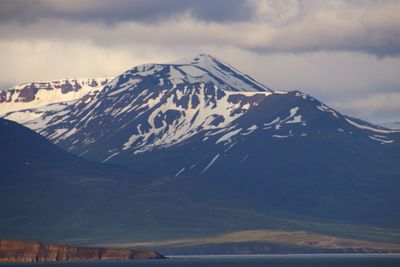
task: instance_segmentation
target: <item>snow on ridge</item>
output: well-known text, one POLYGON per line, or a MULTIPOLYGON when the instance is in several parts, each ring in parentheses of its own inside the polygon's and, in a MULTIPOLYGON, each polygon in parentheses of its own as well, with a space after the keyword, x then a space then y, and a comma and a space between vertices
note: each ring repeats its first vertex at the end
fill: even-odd
POLYGON ((320 105, 316 106, 318 110, 319 110, 323 112, 328 112, 330 113, 337 118, 339 118, 339 117, 335 111, 331 108, 322 103, 320 105))
POLYGON ((382 138, 376 135, 372 136, 367 136, 371 139, 375 141, 377 141, 381 143, 382 144, 387 144, 395 142, 393 141, 395 140, 390 140, 382 138))
POLYGON ((266 96, 274 94, 272 92, 262 91, 223 91, 228 95, 242 95, 247 96, 262 95, 266 96))
POLYGON ((29 123, 29 122, 40 118, 44 113, 49 111, 52 112, 56 112, 60 111, 69 105, 70 105, 76 102, 76 100, 72 100, 74 101, 66 102, 49 104, 47 105, 32 109, 25 109, 11 112, 4 114, 3 118, 18 122, 18 123, 22 124, 29 123))
POLYGON ((203 64, 207 62, 211 61, 215 59, 216 58, 208 54, 202 53, 189 57, 185 57, 175 61, 167 63, 167 64, 176 65, 187 65, 200 64, 198 63, 203 64))
POLYGON ((50 80, 40 80, 31 82, 27 82, 18 84, 4 90, 6 91, 14 89, 21 89, 26 86, 29 86, 33 84, 39 87, 49 84, 52 85, 59 85, 59 84, 75 82, 80 84, 83 85, 88 85, 94 81, 98 83, 100 83, 107 80, 107 81, 111 81, 115 77, 87 77, 83 78, 69 78, 50 80))
MULTIPOLYGON (((5 94, 6 102, 0 102, 0 115, 21 110, 33 109, 56 103, 64 103, 80 99, 86 95, 91 94, 96 91, 101 91, 104 86, 103 83, 106 83, 113 78, 81 78, 79 79, 66 79, 49 81, 25 83, 0 92, 1 93, 5 94), (37 89, 37 92, 32 91, 31 99, 25 101, 21 101, 21 93, 24 88, 28 88, 30 85, 37 89), (62 87, 68 85, 73 87, 73 89, 67 92, 62 92, 62 87)), ((23 122, 27 120, 27 118, 22 118, 23 122)))
MULTIPOLYGON (((255 80, 249 76, 241 72, 227 63, 213 56, 206 54, 200 54, 193 57, 185 58, 179 60, 171 63, 169 63, 183 69, 188 66, 193 67, 188 69, 190 73, 187 74, 192 75, 194 70, 198 73, 202 71, 206 73, 202 75, 207 74, 220 80, 228 86, 224 89, 228 91, 232 89, 243 91, 248 91, 273 92, 271 89, 260 83, 255 80), (194 67, 197 69, 192 68, 194 67)), ((193 75, 196 76, 200 75, 193 75)))
POLYGON ((396 133, 400 132, 400 131, 392 130, 387 130, 383 129, 375 128, 365 125, 363 125, 349 119, 350 118, 345 118, 346 121, 353 126, 354 126, 360 129, 367 130, 379 133, 387 133, 385 134, 392 133, 396 133))
POLYGON ((256 81, 247 75, 242 73, 226 63, 212 56, 205 54, 201 54, 192 58, 179 60, 177 62, 161 64, 145 64, 137 66, 127 71, 119 76, 110 83, 105 93, 113 91, 112 87, 120 92, 125 91, 118 87, 124 87, 128 88, 129 79, 139 79, 152 75, 157 77, 161 84, 165 84, 165 80, 169 80, 173 86, 186 83, 212 83, 221 89, 227 92, 255 92, 269 94, 274 92, 264 85, 256 81), (121 85, 120 81, 125 81, 121 85))

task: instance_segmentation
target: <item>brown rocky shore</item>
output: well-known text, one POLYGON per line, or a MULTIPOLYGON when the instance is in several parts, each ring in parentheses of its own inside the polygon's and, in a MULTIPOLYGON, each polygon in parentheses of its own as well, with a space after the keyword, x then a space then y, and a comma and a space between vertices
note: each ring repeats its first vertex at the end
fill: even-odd
POLYGON ((58 245, 44 244, 33 241, 22 241, 0 240, 0 262, 31 262, 54 261, 70 261, 101 260, 122 260, 145 259, 165 259, 164 256, 154 251, 142 251, 119 248, 106 248, 84 247, 72 247, 64 245, 58 245))

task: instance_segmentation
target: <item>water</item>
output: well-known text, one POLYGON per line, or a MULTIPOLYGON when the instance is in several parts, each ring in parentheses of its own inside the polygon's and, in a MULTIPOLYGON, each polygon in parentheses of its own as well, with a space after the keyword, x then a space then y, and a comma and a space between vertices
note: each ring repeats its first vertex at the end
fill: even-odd
POLYGON ((167 260, 128 261, 112 261, 90 262, 66 262, 44 263, 0 263, 0 267, 28 267, 32 266, 37 267, 98 267, 96 266, 105 267, 172 267, 400 267, 400 255, 272 255, 264 256, 212 256, 172 257, 167 260))

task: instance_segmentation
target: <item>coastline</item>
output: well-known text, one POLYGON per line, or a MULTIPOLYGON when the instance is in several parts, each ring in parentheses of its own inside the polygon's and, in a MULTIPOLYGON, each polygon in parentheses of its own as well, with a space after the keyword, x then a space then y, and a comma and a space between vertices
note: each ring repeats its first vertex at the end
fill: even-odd
POLYGON ((161 259, 166 259, 166 257, 155 251, 151 250, 135 250, 123 248, 93 247, 75 247, 64 245, 45 244, 34 241, 0 240, 0 262, 45 262, 68 261, 93 261, 116 260, 138 260, 161 259))

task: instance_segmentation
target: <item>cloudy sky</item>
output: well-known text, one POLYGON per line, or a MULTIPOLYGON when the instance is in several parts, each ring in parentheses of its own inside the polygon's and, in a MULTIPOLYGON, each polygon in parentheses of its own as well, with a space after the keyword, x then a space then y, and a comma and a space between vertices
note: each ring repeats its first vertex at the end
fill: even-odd
POLYGON ((160 63, 168 62, 202 53, 209 53, 225 61, 274 89, 281 90, 300 90, 316 97, 342 112, 372 121, 400 121, 400 1, 396 0, 307 0, 120 0, 0 0, 0 89, 19 83, 40 80, 48 80, 71 77, 114 76, 138 64, 155 62, 160 63))

